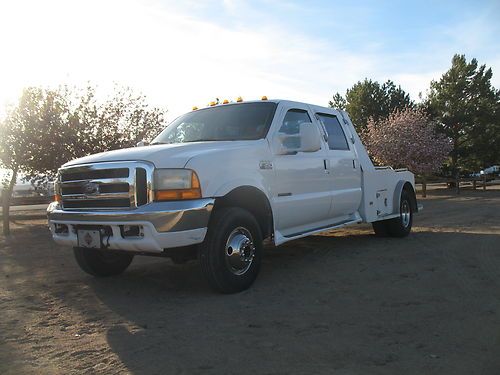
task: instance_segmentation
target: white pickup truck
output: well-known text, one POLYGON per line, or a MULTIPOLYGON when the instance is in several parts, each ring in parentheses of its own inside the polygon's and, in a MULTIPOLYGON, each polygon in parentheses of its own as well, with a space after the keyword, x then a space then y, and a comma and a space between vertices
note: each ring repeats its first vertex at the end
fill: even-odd
POLYGON ((395 170, 389 167, 374 167, 346 112, 324 107, 286 100, 268 100, 211 105, 182 115, 167 126, 150 145, 95 154, 66 163, 60 168, 55 185, 56 199, 48 208, 49 227, 55 242, 73 247, 77 262, 84 271, 95 276, 117 275, 127 268, 136 254, 166 256, 178 263, 198 256, 201 267, 211 286, 220 292, 229 293, 244 290, 254 282, 261 263, 264 241, 276 245, 316 233, 362 222, 372 223, 376 235, 402 237, 410 233, 414 213, 418 211, 413 174, 406 170, 395 170))

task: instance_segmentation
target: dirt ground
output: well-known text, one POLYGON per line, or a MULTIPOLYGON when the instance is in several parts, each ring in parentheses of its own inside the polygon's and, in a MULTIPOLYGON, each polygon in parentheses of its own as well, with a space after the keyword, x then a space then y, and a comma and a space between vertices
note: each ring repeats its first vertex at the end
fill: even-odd
POLYGON ((175 266, 169 259, 137 257, 122 277, 95 279, 81 272, 74 261, 71 250, 53 245, 43 220, 24 217, 15 222, 11 239, 0 238, 0 374, 133 373, 140 374, 500 374, 500 191, 463 191, 459 197, 446 190, 431 190, 429 198, 421 200, 426 209, 415 217, 413 233, 406 239, 375 238, 370 227, 364 225, 295 241, 279 248, 268 250, 257 283, 249 290, 236 295, 216 295, 206 285, 195 262, 175 266))

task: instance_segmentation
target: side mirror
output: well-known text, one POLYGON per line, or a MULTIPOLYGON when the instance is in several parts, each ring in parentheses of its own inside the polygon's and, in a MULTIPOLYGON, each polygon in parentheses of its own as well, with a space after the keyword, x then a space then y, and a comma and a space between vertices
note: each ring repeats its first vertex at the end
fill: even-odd
POLYGON ((140 147, 147 146, 149 143, 143 140, 142 140, 138 142, 137 141, 136 147, 140 147))
POLYGON ((313 152, 317 151, 321 149, 321 135, 317 126, 310 122, 305 123, 301 123, 300 126, 300 151, 305 152, 313 152))
POLYGON ((299 134, 292 134, 278 133, 278 140, 279 144, 277 154, 287 154, 299 152, 314 152, 321 149, 321 135, 317 126, 310 122, 304 122, 299 125, 299 134))

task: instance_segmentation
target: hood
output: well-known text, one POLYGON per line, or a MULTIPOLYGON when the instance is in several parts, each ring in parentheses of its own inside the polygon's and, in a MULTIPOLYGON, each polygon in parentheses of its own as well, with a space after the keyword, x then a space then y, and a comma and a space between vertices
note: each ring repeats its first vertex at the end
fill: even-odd
POLYGON ((116 161, 147 161, 151 162, 158 168, 184 168, 189 160, 194 157, 212 152, 238 148, 254 145, 255 141, 219 141, 215 142, 200 142, 172 144, 154 145, 122 149, 95 154, 73 160, 63 165, 70 166, 81 164, 116 161))

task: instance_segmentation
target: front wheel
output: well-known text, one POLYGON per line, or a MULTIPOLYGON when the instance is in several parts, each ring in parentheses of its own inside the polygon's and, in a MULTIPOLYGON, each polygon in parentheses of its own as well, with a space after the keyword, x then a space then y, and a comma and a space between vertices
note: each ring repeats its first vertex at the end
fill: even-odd
POLYGON ((223 293, 234 293, 242 291, 250 287, 255 280, 259 272, 263 249, 261 230, 254 216, 246 210, 236 207, 224 207, 214 212, 205 241, 199 246, 199 257, 201 268, 210 285, 216 290, 223 293))
POLYGON ((91 275, 101 277, 118 275, 124 272, 128 267, 132 261, 134 256, 133 254, 113 252, 96 249, 74 247, 74 253, 75 259, 82 270, 91 275))

